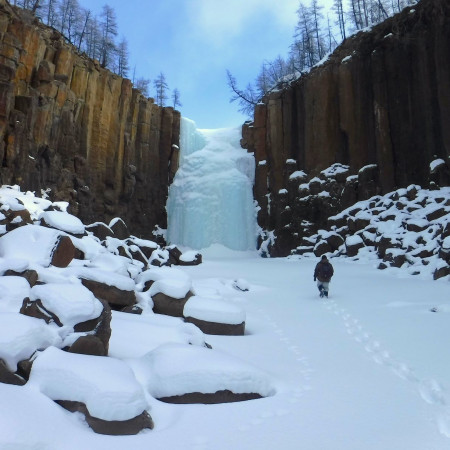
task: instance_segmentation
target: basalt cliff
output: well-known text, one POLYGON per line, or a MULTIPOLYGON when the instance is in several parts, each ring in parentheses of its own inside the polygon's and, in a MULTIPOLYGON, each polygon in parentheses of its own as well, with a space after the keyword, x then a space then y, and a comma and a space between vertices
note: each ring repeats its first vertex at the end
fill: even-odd
POLYGON ((308 236, 327 226, 327 219, 358 201, 414 184, 427 188, 450 185, 450 2, 446 0, 422 0, 418 3, 370 30, 361 32, 346 40, 321 64, 295 81, 272 91, 255 108, 254 121, 243 125, 242 146, 255 153, 256 165, 255 197, 259 205, 258 222, 264 231, 273 231, 270 251, 271 255, 286 255, 303 243, 308 236))
POLYGON ((150 236, 155 225, 166 226, 165 206, 168 186, 177 167, 180 119, 179 113, 168 107, 162 108, 133 88, 130 80, 119 77, 77 51, 54 29, 47 27, 25 11, 11 7, 6 1, 0 0, 0 180, 2 184, 18 185, 24 190, 39 191, 46 190, 52 201, 69 201, 71 212, 86 222, 97 220, 106 222, 119 215, 136 236, 150 236))

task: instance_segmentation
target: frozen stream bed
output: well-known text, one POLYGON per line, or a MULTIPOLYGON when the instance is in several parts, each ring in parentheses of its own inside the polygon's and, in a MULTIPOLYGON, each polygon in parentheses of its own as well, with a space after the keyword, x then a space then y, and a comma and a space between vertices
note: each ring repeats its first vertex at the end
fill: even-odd
POLYGON ((320 300, 312 276, 316 259, 262 259, 253 252, 234 252, 215 246, 204 252, 204 264, 185 268, 198 291, 221 294, 228 302, 239 305, 247 311, 247 334, 239 337, 206 336, 206 340, 216 349, 242 359, 264 371, 271 377, 277 393, 267 398, 239 403, 216 405, 169 405, 151 399, 151 412, 156 428, 136 436, 118 437, 95 435, 78 416, 64 412, 40 395, 19 396, 20 388, 4 385, 0 401, 0 449, 105 449, 109 450, 163 448, 170 450, 246 450, 279 448, 285 450, 399 450, 445 450, 450 444, 450 362, 448 355, 450 304, 448 280, 433 281, 410 276, 399 270, 377 271, 371 262, 353 262, 343 259, 332 259, 336 274, 330 286, 330 299, 320 300), (236 279, 250 288, 248 292, 241 292, 233 287, 236 279))

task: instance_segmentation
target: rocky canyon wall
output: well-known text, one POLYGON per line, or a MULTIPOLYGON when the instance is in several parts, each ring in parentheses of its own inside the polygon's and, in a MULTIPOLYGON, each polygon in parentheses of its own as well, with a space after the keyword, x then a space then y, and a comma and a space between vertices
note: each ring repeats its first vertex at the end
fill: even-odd
POLYGON ((43 25, 27 12, 12 8, 5 0, 0 0, 0 174, 2 184, 19 184, 21 188, 38 192, 42 189, 50 189, 49 195, 53 201, 61 200, 70 202, 71 211, 87 223, 97 220, 107 221, 117 216, 122 217, 136 236, 149 237, 155 225, 166 226, 165 206, 169 182, 177 169, 180 119, 180 114, 171 108, 160 108, 132 87, 131 81, 117 76, 81 54, 56 31, 43 25))
POLYGON ((294 82, 273 91, 255 109, 254 122, 244 124, 242 146, 255 153, 256 165, 255 197, 260 207, 258 222, 264 230, 274 230, 279 239, 273 254, 286 254, 301 242, 305 224, 315 224, 316 228, 324 225, 328 216, 348 206, 353 202, 415 183, 427 188, 431 180, 436 184, 449 184, 450 146, 450 2, 446 0, 423 0, 369 31, 361 32, 348 39, 324 62, 294 82), (321 190, 319 182, 318 192, 301 191, 311 179, 325 180, 322 171, 337 162, 348 167, 333 179, 332 197, 317 198, 321 190), (430 174, 430 162, 441 160, 439 164, 432 164, 430 174))

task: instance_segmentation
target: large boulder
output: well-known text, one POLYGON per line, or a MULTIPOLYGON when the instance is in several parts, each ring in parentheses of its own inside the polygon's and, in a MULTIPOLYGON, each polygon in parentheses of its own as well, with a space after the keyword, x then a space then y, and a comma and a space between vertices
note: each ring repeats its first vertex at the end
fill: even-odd
POLYGON ((9 371, 16 372, 18 363, 29 358, 39 349, 46 348, 49 346, 60 346, 62 342, 61 338, 56 330, 52 327, 48 327, 44 321, 32 317, 28 317, 19 313, 2 313, 0 316, 0 357, 4 362, 9 371))
POLYGON ((91 233, 101 241, 105 241, 107 237, 114 237, 114 233, 109 226, 101 222, 96 222, 85 227, 86 231, 91 233))
POLYGON ((85 233, 85 227, 80 219, 66 212, 58 211, 46 211, 40 215, 41 225, 56 229, 76 236, 83 236, 85 233))
POLYGON ((346 238, 345 243, 347 256, 351 257, 356 256, 361 248, 365 247, 363 240, 359 235, 354 235, 346 238))
POLYGON ((108 356, 108 351, 103 342, 100 338, 94 335, 84 335, 86 336, 81 336, 68 348, 68 352, 88 355, 101 356, 108 356))
POLYGON ((99 281, 91 280, 83 278, 81 281, 83 285, 93 293, 96 298, 106 301, 111 307, 116 308, 121 308, 134 305, 136 302, 136 298, 134 290, 125 290, 99 281))
POLYGON ((83 413, 89 426, 98 433, 115 435, 120 434, 135 434, 147 428, 153 428, 153 422, 147 411, 149 407, 143 390, 129 367, 123 362, 117 359, 71 353, 59 350, 54 347, 50 347, 37 355, 32 368, 28 383, 32 387, 36 387, 42 393, 58 403, 70 411, 77 411, 83 413), (72 381, 67 384, 67 378, 72 381))
POLYGON ((124 240, 130 237, 130 233, 128 228, 124 221, 120 218, 115 218, 111 220, 109 224, 109 228, 113 231, 114 235, 117 239, 124 240))
POLYGON ((20 312, 25 315, 45 320, 46 323, 53 322, 60 327, 64 326, 72 328, 74 333, 87 333, 91 335, 78 337, 76 341, 69 344, 71 351, 78 353, 95 354, 103 357, 108 354, 109 339, 111 334, 110 324, 111 320, 111 311, 107 302, 99 300, 85 287, 81 284, 71 284, 51 283, 53 284, 35 285, 30 292, 30 297, 25 300, 20 312))
POLYGON ((135 417, 125 420, 105 420, 92 416, 86 406, 83 402, 62 400, 57 400, 56 403, 57 403, 70 412, 78 412, 84 415, 86 422, 93 431, 99 434, 110 435, 134 435, 146 429, 154 429, 154 424, 149 412, 145 411, 135 417))
POLYGON ((11 384, 21 386, 25 384, 26 382, 24 379, 15 373, 11 372, 8 368, 5 363, 1 358, 0 360, 0 383, 11 384))
POLYGON ((131 362, 132 369, 137 373, 141 374, 141 380, 148 391, 152 396, 165 402, 174 403, 219 403, 248 400, 274 395, 274 389, 269 376, 252 366, 225 353, 204 347, 181 344, 165 344, 148 353, 142 357, 131 362))
POLYGON ((222 335, 244 335, 245 331, 245 322, 246 316, 244 310, 236 305, 228 303, 222 300, 198 296, 191 296, 184 305, 183 314, 186 321, 192 323, 202 330, 205 334, 222 335))
POLYGON ((167 315, 175 317, 183 317, 184 306, 190 297, 192 297, 193 294, 190 290, 186 295, 181 298, 172 297, 162 292, 160 292, 152 296, 153 303, 154 303, 153 309, 154 313, 167 315))
POLYGON ((57 241, 53 250, 51 261, 51 265, 61 268, 67 267, 70 263, 75 257, 76 249, 69 236, 59 236, 58 241, 57 241))
POLYGON ((20 258, 47 267, 52 264, 58 267, 66 267, 72 260, 75 254, 75 249, 69 237, 57 230, 35 225, 26 225, 9 232, 0 238, 0 256, 6 258, 20 258))

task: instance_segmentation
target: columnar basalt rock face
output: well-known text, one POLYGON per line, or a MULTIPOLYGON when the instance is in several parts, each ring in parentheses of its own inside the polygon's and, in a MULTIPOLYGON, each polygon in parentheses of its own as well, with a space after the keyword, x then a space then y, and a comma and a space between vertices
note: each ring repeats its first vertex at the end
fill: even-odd
MULTIPOLYGON (((352 174, 357 174, 362 167, 374 164, 378 167, 376 186, 380 194, 415 183, 428 188, 430 181, 430 163, 439 158, 444 161, 444 176, 439 177, 441 186, 449 183, 450 131, 448 124, 450 116, 450 4, 447 0, 424 0, 366 32, 361 32, 345 41, 326 61, 289 85, 269 94, 256 108, 254 122, 244 124, 242 146, 255 153, 257 167, 256 171, 255 196, 261 208, 258 219, 262 228, 274 230, 278 236, 286 232, 285 221, 281 220, 285 206, 282 193, 289 188, 293 161, 295 170, 304 170, 312 177, 337 162, 348 165, 352 174)), ((355 196, 359 201, 364 195, 355 184, 355 196)))
POLYGON ((180 113, 169 107, 161 108, 132 87, 132 83, 100 67, 99 63, 80 54, 54 30, 45 26, 26 12, 10 7, 4 0, 0 0, 0 140, 1 182, 5 184, 19 184, 22 188, 37 191, 50 188, 50 199, 69 201, 73 212, 86 222, 92 222, 94 218, 107 222, 114 217, 121 216, 136 235, 149 236, 155 225, 166 226, 165 205, 169 180, 176 170, 178 153, 173 151, 179 144, 180 113))

